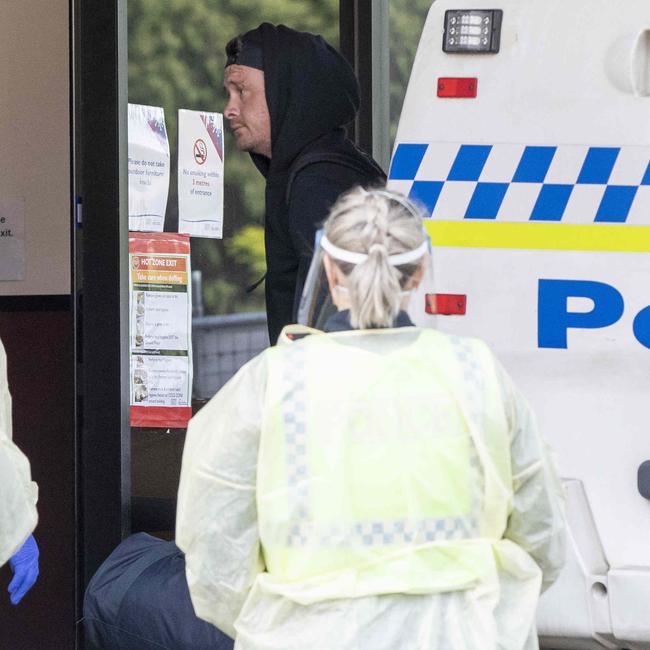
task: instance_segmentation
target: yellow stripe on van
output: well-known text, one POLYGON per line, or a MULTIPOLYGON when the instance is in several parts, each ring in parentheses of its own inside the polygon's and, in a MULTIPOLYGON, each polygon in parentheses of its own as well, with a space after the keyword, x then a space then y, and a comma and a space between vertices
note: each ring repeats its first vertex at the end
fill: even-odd
POLYGON ((595 251, 650 252, 650 226, 609 225, 593 224, 564 224, 560 223, 473 221, 448 221, 426 220, 425 225, 434 246, 447 247, 496 248, 513 249, 595 251))

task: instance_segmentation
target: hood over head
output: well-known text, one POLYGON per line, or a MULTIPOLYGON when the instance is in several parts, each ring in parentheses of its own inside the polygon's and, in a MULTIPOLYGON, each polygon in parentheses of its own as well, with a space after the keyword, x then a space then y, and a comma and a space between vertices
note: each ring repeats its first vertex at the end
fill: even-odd
MULTIPOLYGON (((272 160, 258 154, 250 154, 256 165, 265 176, 287 170, 300 151, 309 143, 326 134, 341 128, 353 120, 359 107, 359 87, 352 68, 340 53, 326 43, 322 37, 294 30, 283 25, 276 26, 269 23, 263 23, 257 28, 239 36, 245 53, 249 43, 253 52, 253 66, 258 60, 254 52, 261 44, 263 69, 265 76, 265 90, 271 123, 272 160)), ((246 65, 245 58, 238 58, 237 62, 246 65)), ((236 62, 229 57, 228 64, 236 62)))

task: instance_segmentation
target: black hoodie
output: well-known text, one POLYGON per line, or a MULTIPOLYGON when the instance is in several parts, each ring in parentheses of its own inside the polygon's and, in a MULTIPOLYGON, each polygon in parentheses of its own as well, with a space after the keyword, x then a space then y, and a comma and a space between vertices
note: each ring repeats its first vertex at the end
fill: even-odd
POLYGON ((325 219, 331 206, 342 193, 356 185, 376 185, 385 183, 385 175, 373 159, 362 152, 346 137, 344 126, 353 120, 359 107, 358 83, 350 66, 341 55, 319 36, 265 23, 246 35, 262 45, 266 97, 270 115, 272 155, 271 160, 258 154, 251 154, 253 161, 266 179, 265 241, 267 266, 266 283, 266 303, 270 341, 274 345, 283 326, 295 322, 301 293, 312 255, 315 232, 325 219))

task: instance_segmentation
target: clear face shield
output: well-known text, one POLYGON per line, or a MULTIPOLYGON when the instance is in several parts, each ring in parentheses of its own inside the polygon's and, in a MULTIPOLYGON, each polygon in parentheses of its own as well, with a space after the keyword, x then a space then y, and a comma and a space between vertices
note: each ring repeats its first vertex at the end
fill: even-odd
POLYGON ((304 286, 298 311, 298 323, 313 328, 322 330, 327 319, 336 313, 337 309, 332 300, 329 289, 324 263, 325 252, 321 245, 325 230, 321 229, 316 232, 315 239, 314 252, 304 286))
MULTIPOLYGON (((305 282, 298 311, 298 323, 316 329, 324 329, 326 321, 337 312, 329 287, 324 261, 325 255, 329 256, 333 262, 345 262, 349 264, 360 264, 367 258, 366 254, 349 251, 334 246, 327 238, 322 229, 316 233, 314 251, 310 267, 305 282)), ((430 239, 425 231, 425 240, 416 249, 388 256, 389 263, 398 268, 403 267, 423 266, 423 276, 421 282, 426 287, 432 287, 433 271, 430 239)), ((402 293, 402 309, 410 314, 415 311, 424 311, 425 289, 406 288, 402 293), (418 305, 413 304, 414 296, 418 296, 418 305)), ((420 215, 415 207, 401 195, 382 190, 373 191, 401 204, 416 218, 420 220, 420 215)), ((348 292, 344 286, 337 286, 337 291, 348 292)))

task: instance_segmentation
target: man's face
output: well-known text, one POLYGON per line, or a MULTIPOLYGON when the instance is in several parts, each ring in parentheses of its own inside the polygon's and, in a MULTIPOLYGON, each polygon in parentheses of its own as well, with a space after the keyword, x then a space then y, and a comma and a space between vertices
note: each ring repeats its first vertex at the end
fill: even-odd
POLYGON ((270 117, 265 94, 264 73, 257 69, 242 65, 232 64, 225 69, 224 86, 229 98, 224 109, 224 114, 237 141, 237 145, 240 150, 256 153, 271 158, 271 138, 270 117))

